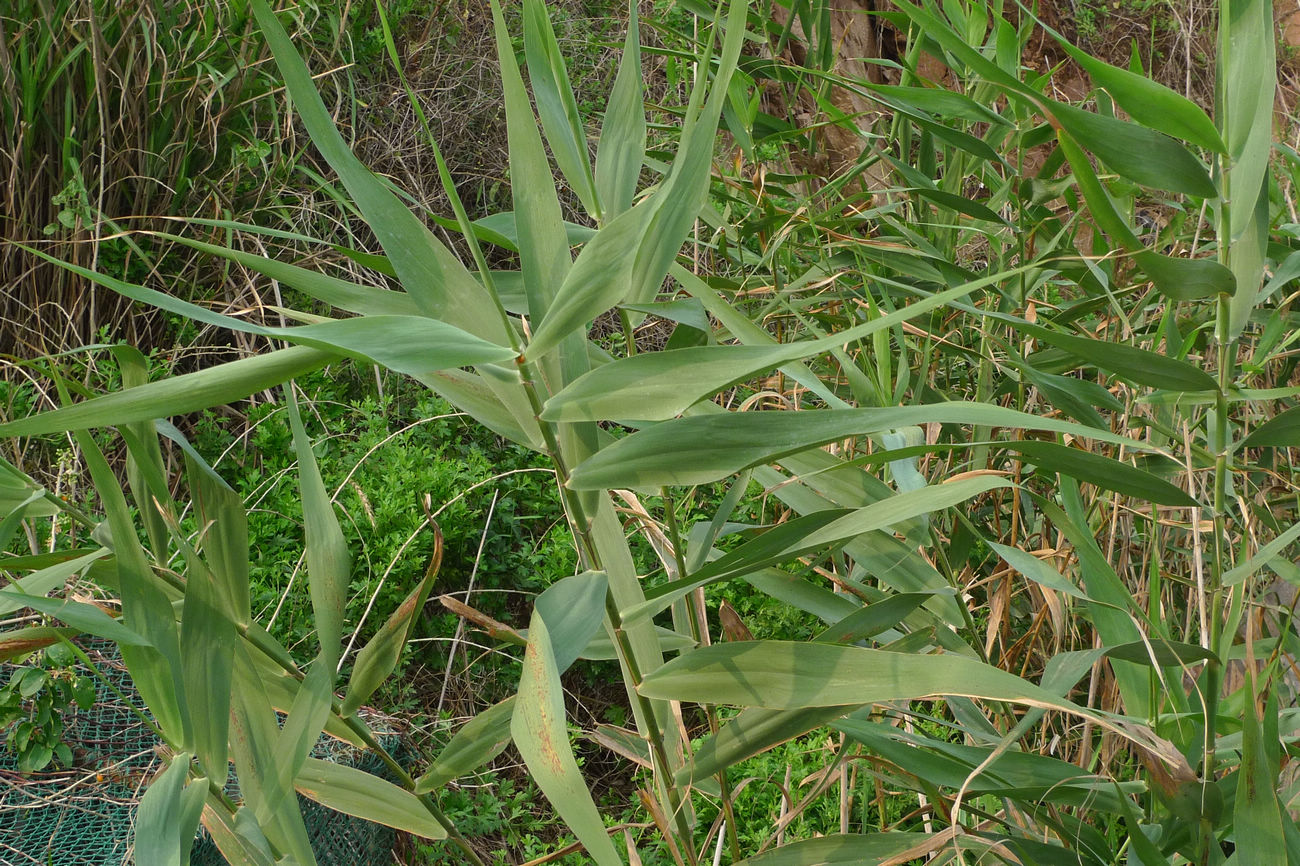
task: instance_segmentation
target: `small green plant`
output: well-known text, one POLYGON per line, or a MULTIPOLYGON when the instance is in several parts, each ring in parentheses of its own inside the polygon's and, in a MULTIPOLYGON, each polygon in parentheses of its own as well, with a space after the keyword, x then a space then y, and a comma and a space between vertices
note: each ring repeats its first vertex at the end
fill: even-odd
POLYGON ((38 652, 36 663, 12 665, 7 685, 0 689, 0 732, 4 732, 6 749, 16 758, 19 772, 35 773, 45 769, 52 761, 65 768, 73 763, 75 757, 63 739, 64 715, 73 708, 88 710, 94 705, 96 694, 94 679, 73 669, 75 657, 66 644, 58 643, 38 652))

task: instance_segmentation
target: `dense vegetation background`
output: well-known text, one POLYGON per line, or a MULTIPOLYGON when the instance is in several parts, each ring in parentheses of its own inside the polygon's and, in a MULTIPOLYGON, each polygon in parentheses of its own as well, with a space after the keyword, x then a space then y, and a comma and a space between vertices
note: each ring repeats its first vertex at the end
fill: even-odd
MULTIPOLYGON (((862 338, 737 367, 696 397, 741 416, 919 406, 896 423, 756 432, 796 443, 717 474, 622 476, 607 484, 636 572, 653 596, 692 583, 660 625, 696 644, 758 639, 961 656, 1046 686, 1101 715, 1036 714, 998 684, 939 704, 917 699, 952 688, 800 707, 762 700, 754 750, 738 749, 682 803, 639 709, 610 661, 579 659, 561 680, 577 763, 615 843, 649 862, 737 861, 820 836, 844 847, 789 847, 784 862, 858 862, 930 855, 996 857, 1019 862, 1280 862, 1300 848, 1293 820, 1296 484, 1286 450, 1295 435, 1292 294, 1298 269, 1295 17, 1280 6, 1243 4, 1276 39, 1277 89, 1260 77, 1259 26, 1225 52, 1214 5, 1130 3, 1020 9, 956 3, 924 10, 847 2, 753 3, 738 72, 716 90, 721 133, 709 137, 707 195, 661 293, 582 308, 594 363, 688 350, 810 341, 895 316, 862 338), (1226 222, 1225 179, 1246 162, 1224 107, 1266 90, 1274 99, 1241 124, 1267 132, 1250 237, 1226 222), (852 533, 817 535, 839 518, 926 491, 852 533), (1242 826, 1282 841, 1250 856, 1242 826), (1087 64, 1089 54, 1136 74, 1124 79, 1087 64), (983 407, 964 415, 924 409, 958 401, 983 407), (966 285, 922 315, 908 306, 966 285), (1179 270, 1168 262, 1213 262, 1223 270, 1179 270), (1125 133, 1085 117, 1131 120, 1125 133)), ((3 456, 15 472, 4 497, 8 580, 32 577, 100 539, 89 531, 114 503, 83 463, 88 444, 125 480, 132 444, 102 429, 89 438, 46 436, 18 422, 78 399, 267 354, 284 334, 234 332, 194 314, 151 308, 49 258, 276 328, 351 308, 256 264, 262 255, 358 285, 412 290, 375 222, 290 98, 251 5, 15 1, 0 10, 0 152, 8 158, 0 244, 3 456), (23 508, 36 485, 77 512, 23 508), (214 255, 159 235, 170 232, 245 255, 214 255), (136 345, 140 362, 103 348, 136 345)), ((471 721, 516 693, 535 597, 592 564, 583 548, 580 494, 556 490, 556 456, 577 445, 533 446, 400 372, 342 358, 298 376, 299 410, 269 380, 216 410, 171 419, 244 505, 250 615, 308 671, 321 630, 299 473, 305 435, 349 558, 340 623, 342 677, 396 620, 406 640, 394 673, 369 700, 407 725, 418 776, 471 721), (400 621, 413 587, 432 600, 400 621)), ((549 99, 589 131, 604 123, 630 17, 625 3, 556 0, 547 11, 565 75, 540 69, 535 4, 504 4, 505 46, 484 3, 298 4, 280 16, 349 148, 463 260, 499 275, 499 298, 528 345, 542 319, 531 306, 529 227, 520 217, 518 107, 508 130, 498 50, 524 67, 544 126, 549 99)), ((538 794, 536 766, 513 748, 487 756, 500 737, 471 740, 486 762, 458 765, 435 797, 465 847, 410 836, 402 862, 600 861, 569 809, 538 794)), ((659 1, 638 6, 647 139, 631 181, 643 201, 688 151, 680 132, 727 55, 711 3, 659 1)), ((574 248, 614 225, 562 162, 565 137, 547 125, 547 147, 565 181, 555 199, 574 248)), ((714 749, 741 701, 664 688, 678 704, 675 730, 714 749)), ((133 486, 132 518, 158 569, 190 577, 195 564, 133 486)), ((557 431, 590 421, 591 443, 682 414, 691 402, 655 418, 629 409, 554 410, 557 431)), ((181 450, 167 445, 158 465, 178 503, 202 486, 181 450)), ((63 759, 37 726, 11 745, 36 770, 63 759)), ((203 538, 194 513, 178 505, 175 538, 203 538)), ((13 734, 35 706, 15 678, 13 734)), ((13 637, 8 656, 55 669, 60 654, 30 657, 13 637)), ((696 435, 684 432, 658 454, 671 465, 696 435)), ((635 395, 641 372, 601 387, 635 395)), ((117 597, 85 576, 73 593, 117 597)), ((48 628, 37 607, 14 627, 48 628)), ((581 136, 582 161, 604 137, 581 136)))

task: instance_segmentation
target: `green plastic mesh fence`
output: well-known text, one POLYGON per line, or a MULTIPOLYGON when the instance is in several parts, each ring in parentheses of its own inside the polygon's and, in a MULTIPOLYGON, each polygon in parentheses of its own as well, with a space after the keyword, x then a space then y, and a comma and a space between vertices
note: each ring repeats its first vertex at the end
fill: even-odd
MULTIPOLYGON (((96 703, 90 711, 72 710, 65 715, 64 740, 74 752, 73 766, 61 769, 52 765, 40 773, 20 774, 15 757, 0 747, 0 866, 128 866, 134 862, 132 848, 135 810, 147 784, 162 767, 156 750, 160 743, 138 716, 144 707, 112 645, 94 644, 86 651, 124 700, 103 679, 96 682, 96 703)), ((392 828, 343 815, 300 797, 305 824, 320 866, 391 866, 397 833, 392 828)), ((380 758, 324 736, 314 751, 315 755, 383 776, 380 758)), ((226 866, 226 861, 205 833, 201 833, 192 853, 192 866, 226 866)), ((400 751, 402 737, 390 732, 380 739, 389 751, 400 751)), ((0 684, 9 680, 10 665, 0 665, 0 684)))

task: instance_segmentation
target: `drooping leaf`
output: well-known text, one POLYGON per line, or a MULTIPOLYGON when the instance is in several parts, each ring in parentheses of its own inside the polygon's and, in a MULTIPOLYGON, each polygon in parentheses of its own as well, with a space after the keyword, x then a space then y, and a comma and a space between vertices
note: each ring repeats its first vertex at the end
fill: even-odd
POLYGON ((1165 505, 1197 507, 1198 502, 1183 490, 1153 474, 1105 456, 1067 446, 1042 441, 1020 440, 1009 446, 1040 466, 1124 495, 1165 505))
POLYGON ((612 443, 575 468, 568 482, 573 489, 590 489, 699 484, 720 480, 738 471, 837 440, 930 423, 984 425, 1065 433, 1144 451, 1151 446, 1084 425, 1041 417, 989 404, 953 402, 914 406, 808 412, 739 412, 705 414, 661 422, 612 443))
POLYGON ((1055 38, 1061 46, 1090 76, 1094 84, 1102 88, 1137 122, 1213 151, 1226 152, 1226 147, 1213 122, 1200 107, 1185 97, 1147 76, 1111 65, 1076 47, 1060 34, 1040 22, 1040 26, 1055 38))
POLYGON ((1120 214, 1083 151, 1064 127, 1058 130, 1058 142, 1069 163, 1092 217, 1113 242, 1132 254, 1160 292, 1173 300, 1184 301, 1210 297, 1220 294, 1232 294, 1235 290, 1235 280, 1231 271, 1218 262, 1208 259, 1186 259, 1170 257, 1144 248, 1136 234, 1120 214))
POLYGON ((511 733, 515 744, 537 785, 586 849, 588 856, 600 866, 619 866, 621 859, 610 840, 574 757, 566 729, 563 694, 546 624, 541 615, 535 611, 530 621, 529 640, 511 723, 511 733))
POLYGON ((601 628, 604 616, 608 577, 602 572, 586 572, 556 581, 536 599, 534 610, 546 622, 553 662, 558 673, 563 674, 581 654, 593 637, 601 628))
POLYGON ((334 810, 430 839, 445 839, 448 833, 416 795, 381 778, 354 767, 309 757, 299 771, 294 781, 295 788, 305 796, 334 810))
POLYGON ((352 152, 334 124, 330 114, 313 83, 311 74, 265 0, 253 0, 251 9, 271 49, 293 103, 316 148, 335 171, 378 238, 405 291, 412 296, 424 314, 458 326, 488 340, 504 342, 504 326, 487 291, 433 234, 352 152))
POLYGON ((128 646, 151 647, 149 640, 123 624, 95 605, 72 600, 55 599, 27 594, 9 587, 0 588, 6 608, 17 610, 27 607, 65 623, 85 633, 128 646))
POLYGON ((398 372, 417 377, 426 376, 440 369, 510 360, 515 354, 511 348, 491 343, 444 322, 418 315, 375 315, 325 321, 296 327, 271 327, 228 316, 149 288, 132 284, 74 265, 50 259, 69 270, 122 295, 199 322, 288 341, 293 343, 376 363, 398 372))
POLYGON ((0 436, 32 436, 120 424, 184 414, 233 402, 323 366, 339 358, 339 354, 306 347, 293 347, 111 393, 52 411, 0 424, 0 436))
POLYGON ((239 250, 166 233, 159 233, 160 236, 195 249, 233 261, 289 286, 331 306, 360 315, 380 315, 411 316, 419 314, 419 308, 411 296, 406 293, 348 282, 316 271, 239 250))
POLYGON ((1053 591, 1078 598, 1087 598, 1086 594, 1060 573, 1037 557, 1025 551, 985 539, 985 543, 1013 568, 1027 578, 1053 591))

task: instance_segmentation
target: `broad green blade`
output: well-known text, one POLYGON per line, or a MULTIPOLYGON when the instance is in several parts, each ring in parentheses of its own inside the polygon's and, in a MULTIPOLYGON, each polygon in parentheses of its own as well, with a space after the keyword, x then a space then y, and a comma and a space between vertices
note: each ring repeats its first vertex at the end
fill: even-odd
POLYGON ((1217 382, 1210 374, 1186 361, 1126 344, 1061 333, 1016 317, 998 313, 983 313, 991 318, 1009 323, 1017 330, 1042 340, 1068 352, 1099 368, 1144 385, 1180 391, 1211 391, 1217 389, 1217 382))
POLYGON ((1300 406, 1283 411, 1255 429, 1240 443, 1240 447, 1291 447, 1300 445, 1300 406))
POLYGON ((322 657, 332 669, 337 663, 341 649, 343 611, 350 578, 350 556, 329 495, 325 488, 309 441, 302 424, 295 397, 290 389, 287 406, 298 464, 305 529, 305 559, 315 626, 322 657))
MULTIPOLYGON (((524 84, 516 62, 514 49, 498 4, 493 1, 492 10, 504 94, 515 226, 530 320, 540 324, 569 271, 571 260, 555 184, 524 84)), ((546 85, 567 90, 569 84, 556 48, 553 60, 559 64, 558 73, 546 61, 553 59, 543 50, 538 71, 533 69, 539 36, 536 29, 544 27, 552 45, 555 40, 544 10, 536 0, 525 3, 526 43, 529 47, 529 65, 539 109, 543 111, 543 124, 548 124, 547 111, 551 112, 547 133, 563 172, 576 147, 570 137, 558 145, 552 133, 558 112, 561 124, 566 121, 566 111, 558 91, 552 91, 549 103, 545 95, 546 85)), ((588 196, 582 202, 596 214, 589 167, 585 167, 588 196)), ((585 140, 582 157, 585 165, 585 140)))
POLYGON ((1111 458, 1072 447, 1044 441, 1018 441, 1008 446, 1024 455, 1032 463, 1083 482, 1139 499, 1159 504, 1186 507, 1198 507, 1199 503, 1185 491, 1157 476, 1111 458))
POLYGON ((295 777, 294 785, 299 793, 338 812, 389 826, 401 831, 432 839, 446 839, 447 832, 416 795, 374 775, 353 767, 309 757, 295 777))
MULTIPOLYGON (((173 607, 138 539, 134 521, 120 485, 94 439, 85 430, 77 430, 75 434, 106 515, 116 562, 124 625, 147 641, 148 645, 119 643, 120 651, 135 684, 170 743, 189 748, 194 738, 186 705, 178 631, 173 607)), ((118 392, 103 399, 108 399, 128 392, 118 392)))
POLYGON ((340 658, 344 607, 350 579, 350 558, 346 544, 301 421, 296 399, 290 386, 287 390, 287 407, 298 463, 305 530, 305 555, 308 586, 319 650, 288 714, 276 749, 277 790, 285 790, 292 786, 329 716, 334 695, 333 687, 340 658))
POLYGON ((515 744, 537 785, 585 848, 587 855, 600 866, 620 866, 621 860, 609 837, 573 755, 566 728, 563 694, 546 624, 541 615, 535 611, 530 621, 529 640, 523 664, 523 670, 511 722, 511 732, 515 744))
POLYGON ((1253 556, 1224 573, 1221 579, 1223 586, 1231 586, 1242 582, 1278 558, 1293 543, 1300 537, 1300 523, 1297 523, 1260 548, 1253 556))
POLYGON ((280 733, 276 714, 270 702, 261 673, 249 654, 250 650, 242 643, 236 647, 232 695, 231 746, 241 796, 270 844, 303 866, 315 866, 316 861, 293 789, 284 785, 282 774, 275 770, 281 762, 278 752, 280 733))
POLYGON ((868 605, 836 622, 815 637, 815 641, 833 643, 853 643, 873 637, 901 623, 922 604, 932 597, 934 593, 905 593, 889 596, 868 605))
POLYGON ((121 424, 183 414, 230 403, 279 384, 339 359, 339 354, 306 347, 293 347, 166 379, 99 397, 49 412, 0 425, 0 436, 31 436, 121 424))
POLYGON ((208 780, 200 777, 186 785, 192 754, 181 752, 173 756, 165 771, 150 784, 141 800, 135 816, 134 861, 139 866, 188 866, 208 787, 208 780))
POLYGON ((34 481, 5 462, 0 461, 0 514, 4 514, 7 521, 16 509, 21 509, 23 514, 31 518, 51 516, 60 512, 59 507, 45 498, 45 490, 34 481))
MULTIPOLYGON (((1243 705, 1241 762, 1233 816, 1235 835, 1239 842, 1233 861, 1242 866, 1267 866, 1289 863, 1282 821, 1290 821, 1289 816, 1284 816, 1277 792, 1278 774, 1268 755, 1270 744, 1265 740, 1257 714, 1254 678, 1248 670, 1245 676, 1245 698, 1243 705)), ((1276 705, 1270 700, 1270 707, 1276 714, 1276 705)))
POLYGON ((1076 598, 1087 599, 1087 594, 1063 575, 1037 557, 1025 551, 984 539, 985 543, 999 555, 1009 565, 1026 578, 1054 591, 1076 598))
POLYGON ((640 688, 641 694, 662 699, 783 709, 861 705, 959 696, 1057 710, 1085 718, 1142 748, 1148 755, 1181 772, 1191 773, 1184 758, 1172 744, 1133 723, 1117 724, 1104 714, 1079 706, 1023 679, 978 660, 949 653, 925 655, 812 642, 802 643, 769 640, 715 645, 695 650, 669 662, 646 676, 640 688))
POLYGON ((376 363, 398 372, 415 377, 424 376, 441 369, 511 360, 516 354, 511 348, 491 343, 449 324, 422 316, 376 315, 326 321, 297 327, 269 327, 224 315, 152 289, 128 283, 73 265, 59 262, 63 267, 127 297, 203 323, 279 339, 376 363))
MULTIPOLYGON (((142 421, 123 426, 124 439, 127 445, 127 472, 128 486, 135 501, 155 561, 165 561, 170 554, 167 548, 168 530, 160 508, 175 511, 164 478, 166 473, 157 434, 151 424, 142 421), (151 496, 148 477, 156 478, 158 482, 151 496)), ((119 364, 124 390, 148 383, 149 375, 147 359, 135 348, 119 345, 111 350, 119 364)))
POLYGON ((183 679, 194 732, 194 750, 203 774, 213 779, 222 778, 228 771, 229 755, 228 746, 231 690, 234 649, 238 639, 235 624, 224 601, 228 594, 226 586, 203 562, 187 555, 188 572, 180 626, 181 652, 183 679))
POLYGON ((962 120, 972 123, 986 123, 1003 126, 1009 125, 1009 121, 1000 114, 962 93, 942 88, 875 84, 866 81, 856 83, 872 93, 887 97, 892 102, 897 102, 929 115, 936 115, 945 120, 962 120))
POLYGON ((525 351, 525 355, 531 362, 542 358, 575 331, 584 328, 587 323, 625 298, 633 277, 637 251, 644 238, 650 217, 662 201, 656 196, 625 212, 601 229, 582 249, 525 351))
POLYGON ((1149 452, 1152 446, 1081 424, 1040 417, 989 404, 952 402, 917 406, 799 412, 752 412, 699 415, 662 422, 614 442, 574 469, 568 484, 575 489, 627 487, 655 488, 670 485, 690 485, 714 482, 747 468, 841 439, 929 423, 981 425, 1065 433, 1149 452))
POLYGON ((148 639, 120 622, 98 607, 88 603, 26 594, 13 588, 15 584, 0 588, 0 604, 11 610, 32 609, 62 622, 84 633, 112 641, 121 645, 145 648, 153 647, 148 639))
MULTIPOLYGON (((602 216, 589 156, 586 135, 561 52, 544 3, 540 0, 524 0, 524 42, 526 62, 539 117, 557 165, 589 215, 595 220, 602 216)), ((512 186, 517 197, 525 180, 513 171, 513 142, 512 145, 512 186)))
POLYGON ((597 148, 595 182, 604 221, 608 222, 631 208, 644 162, 647 130, 643 98, 643 80, 641 64, 638 7, 637 0, 628 0, 628 31, 616 79, 608 99, 597 148))
POLYGON ((456 258, 400 200, 360 162, 344 141, 314 86, 310 72, 265 0, 253 0, 252 10, 273 53, 294 105, 314 144, 336 172, 383 247, 406 292, 412 296, 425 315, 444 320, 489 340, 505 342, 504 326, 487 291, 456 258))
MULTIPOLYGON (((1220 22, 1216 117, 1218 128, 1226 144, 1230 160, 1224 195, 1229 212, 1230 240, 1235 242, 1250 226, 1260 192, 1268 172, 1268 162, 1273 139, 1273 117, 1276 88, 1276 54, 1274 30, 1274 6, 1267 0, 1232 0, 1224 6, 1220 22)), ((1243 287, 1253 292, 1258 286, 1251 283, 1243 287)))
POLYGON ((231 260, 304 293, 333 307, 360 315, 385 315, 408 316, 418 315, 421 311, 409 294, 376 287, 352 283, 315 271, 278 261, 274 259, 166 233, 159 233, 160 236, 204 252, 231 260))
POLYGON ((422 794, 439 789, 449 782, 481 767, 506 748, 511 741, 511 724, 516 698, 512 696, 483 711, 461 727, 437 755, 424 775, 416 781, 415 794, 422 794))
POLYGON ((1193 300, 1235 293, 1238 283, 1234 272, 1213 259, 1189 259, 1167 256, 1148 249, 1135 254, 1135 260, 1151 279, 1160 292, 1173 300, 1193 300))
POLYGON ((516 396, 520 399, 509 402, 484 376, 457 369, 440 370, 418 380, 482 425, 508 440, 537 452, 545 451, 545 443, 536 419, 527 403, 521 387, 516 396))
POLYGON ((1176 92, 1146 76, 1110 65, 1074 46, 1063 36, 1040 22, 1041 26, 1059 42, 1061 46, 1090 76, 1094 84, 1103 88, 1136 122, 1212 151, 1226 153, 1226 146, 1213 122, 1202 108, 1176 92))
MULTIPOLYGON (((63 587, 71 577, 112 552, 102 548, 90 553, 38 569, 23 577, 12 581, 3 588, 4 597, 0 597, 0 617, 31 605, 25 600, 31 596, 45 596, 56 589, 63 587)), ((0 557, 0 564, 8 569, 14 568, 10 559, 0 557)), ((144 639, 136 637, 145 643, 144 639)))
POLYGON ((1176 667, 1190 665, 1217 658, 1216 654, 1198 645, 1171 641, 1155 640, 1153 641, 1140 641, 1103 648, 1106 657, 1149 667, 1176 667))
POLYGON ((646 603, 624 612, 625 619, 652 616, 699 587, 760 571, 810 553, 842 544, 848 540, 904 522, 915 517, 953 506, 993 489, 1015 485, 999 477, 980 476, 924 487, 852 510, 830 509, 785 522, 685 577, 653 588, 647 592, 646 603))
POLYGON ((276 860, 270 850, 270 846, 255 820, 247 820, 248 808, 238 809, 239 817, 231 815, 226 806, 216 795, 209 793, 208 802, 202 812, 202 824, 226 862, 232 866, 276 866, 276 860))
MULTIPOLYGON (((1075 549, 1084 590, 1091 601, 1088 605, 1091 620, 1103 646, 1117 646, 1141 641, 1143 637, 1137 618, 1145 613, 1100 549, 1087 521, 1077 484, 1073 478, 1063 477, 1061 481, 1062 497, 1067 504, 1064 510, 1054 501, 1034 495, 1034 500, 1055 528, 1061 532, 1075 549)), ((1123 699, 1125 712, 1137 717, 1146 717, 1150 700, 1150 673, 1123 661, 1114 661, 1112 667, 1123 699)))
POLYGON ((706 346, 638 354, 594 369, 548 400, 542 415, 544 420, 559 421, 630 419, 658 421, 677 416, 699 400, 779 366, 816 356, 891 328, 1013 275, 1006 272, 967 283, 918 301, 897 311, 824 338, 776 346, 706 346))
POLYGON ((1260 182, 1260 187, 1253 194, 1241 189, 1241 197, 1247 200, 1254 199, 1255 207, 1243 214, 1244 224, 1233 224, 1235 237, 1229 252, 1229 266, 1234 278, 1236 291, 1230 302, 1227 336, 1233 340, 1240 336, 1257 304, 1262 292, 1262 281, 1270 237, 1271 219, 1270 182, 1266 175, 1260 182))
POLYGON ((246 628, 251 622, 249 587, 249 541, 247 517, 242 499, 189 444, 180 432, 165 422, 155 422, 160 432, 179 445, 184 452, 191 495, 204 526, 202 550, 220 589, 217 599, 218 609, 236 625, 246 628))
POLYGON ((824 643, 802 643, 768 640, 714 645, 685 654, 647 675, 640 690, 643 694, 664 699, 782 709, 860 705, 935 698, 952 695, 1042 706, 1081 714, 1082 709, 1021 678, 973 659, 952 655, 919 655, 824 643))
POLYGON ((1080 190, 1097 225, 1120 247, 1134 254, 1137 261, 1151 278, 1159 291, 1174 301, 1185 301, 1232 293, 1235 289, 1235 279, 1229 269, 1214 260, 1174 258, 1144 249, 1136 234, 1121 216, 1084 152, 1064 127, 1057 130, 1058 142, 1069 163, 1080 190))

